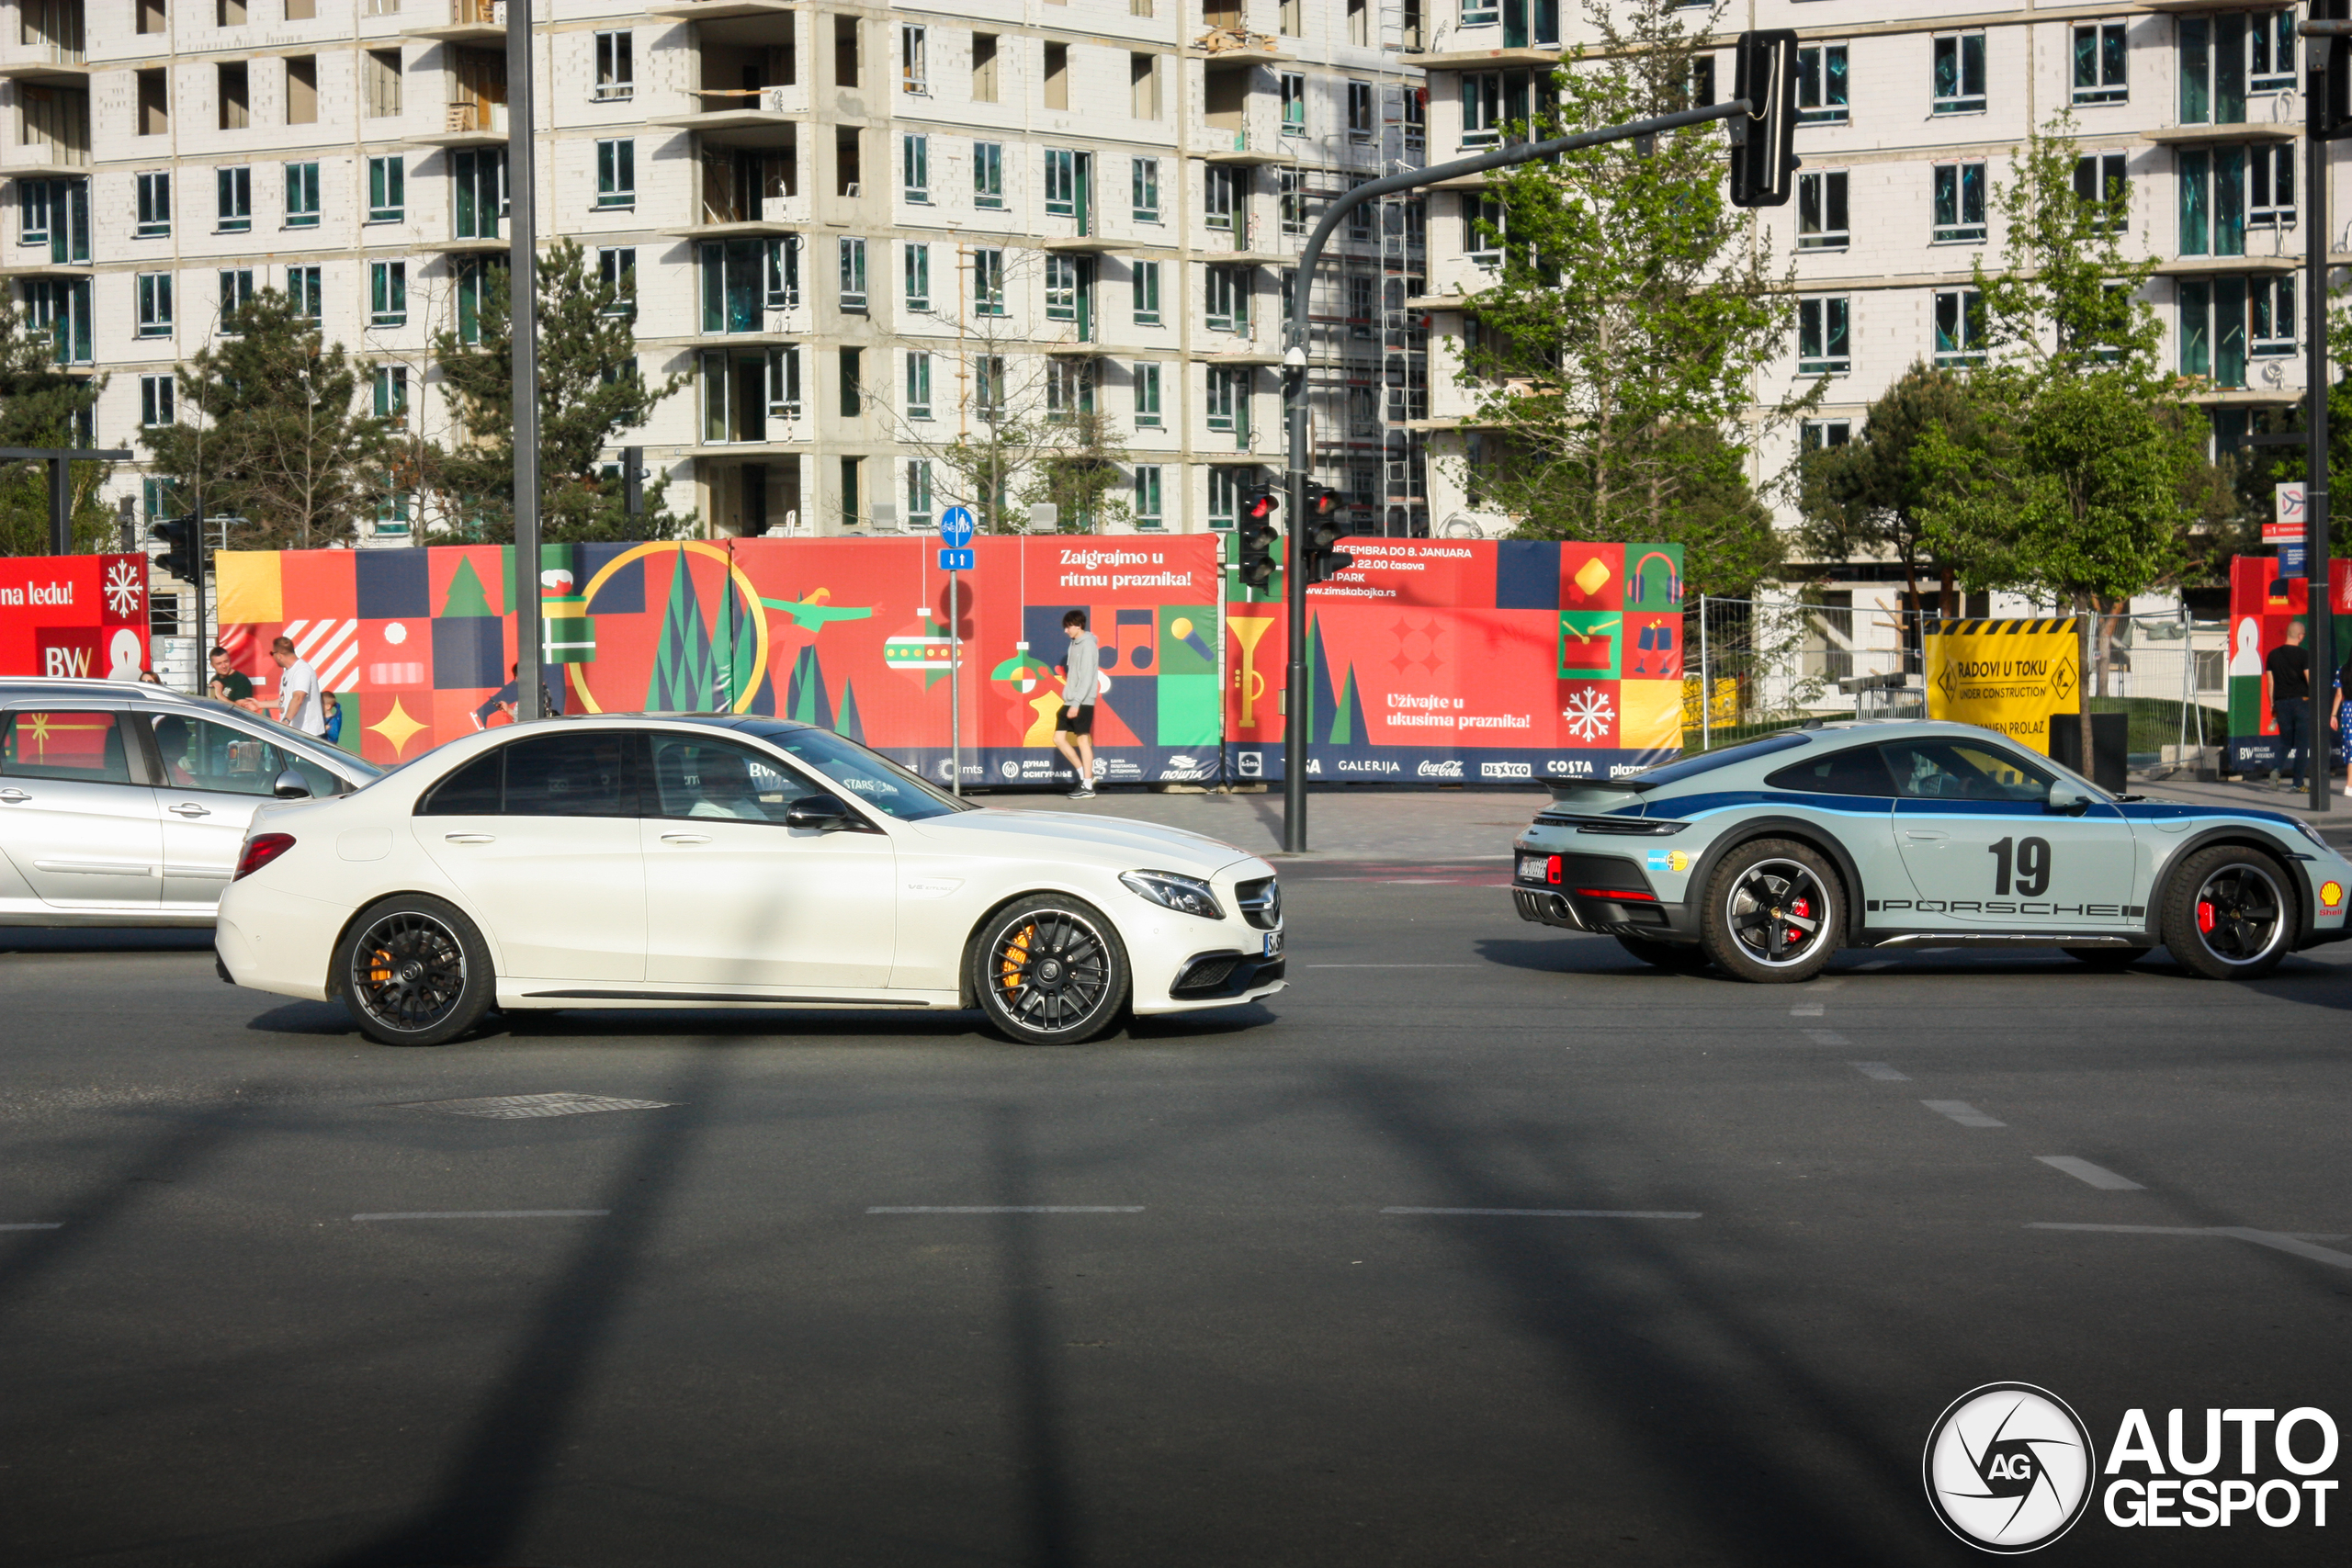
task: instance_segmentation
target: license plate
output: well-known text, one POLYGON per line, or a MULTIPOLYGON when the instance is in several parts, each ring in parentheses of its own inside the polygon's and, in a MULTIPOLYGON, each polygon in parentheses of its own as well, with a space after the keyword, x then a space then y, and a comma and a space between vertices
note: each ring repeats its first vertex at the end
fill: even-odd
POLYGON ((1264 933, 1263 953, 1266 958, 1280 957, 1283 951, 1283 940, 1284 934, 1281 930, 1264 933))
POLYGON ((1541 883, 1546 880, 1548 865, 1548 856, 1521 854, 1519 859, 1518 873, 1520 879, 1541 883))

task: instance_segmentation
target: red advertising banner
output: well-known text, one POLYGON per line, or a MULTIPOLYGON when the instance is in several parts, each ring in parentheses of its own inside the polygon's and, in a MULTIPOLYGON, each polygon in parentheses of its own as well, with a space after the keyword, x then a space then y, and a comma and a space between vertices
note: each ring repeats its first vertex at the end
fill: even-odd
MULTIPOLYGON (((2278 561, 2273 558, 2240 555, 2231 561, 2229 641, 2226 661, 2229 715, 2228 761, 2233 772, 2275 768, 2283 761, 2266 662, 2270 652, 2285 641, 2288 626, 2309 613, 2308 582, 2303 577, 2280 577, 2278 561)), ((2346 646, 2343 616, 2352 615, 2352 560, 2331 560, 2332 615, 2337 618, 2336 653, 2340 661, 2346 646)), ((2324 671, 2313 671, 2318 680, 2331 679, 2324 671)))
MULTIPOLYGON (((1107 782, 1216 778, 1218 773, 1220 542, 1214 535, 1168 537, 981 537, 954 604, 932 538, 677 541, 547 547, 539 587, 551 697, 566 712, 730 711, 784 716, 836 728, 943 781, 950 775, 951 613, 963 643, 960 683, 965 782, 997 785, 1069 782, 1052 742, 1068 642, 1059 622, 1068 609, 1086 610, 1111 683, 1095 713, 1095 744, 1107 782)), ((288 636, 344 708, 342 744, 379 761, 401 761, 458 735, 511 721, 515 647, 512 550, 490 546, 218 555, 221 641, 266 697, 276 694, 270 642, 288 636)))
POLYGON ((0 557, 0 675, 102 678, 135 682, 150 661, 146 557, 138 553, 42 557, 0 557))
MULTIPOLYGON (((1679 545, 1419 540, 1343 540, 1352 568, 1308 592, 1309 774, 1332 782, 1510 782, 1623 774, 1679 753, 1681 729, 1683 622, 1679 545)), ((1283 721, 1277 700, 1288 655, 1283 606, 1272 602, 1227 606, 1227 775, 1243 779, 1281 776, 1283 721)))

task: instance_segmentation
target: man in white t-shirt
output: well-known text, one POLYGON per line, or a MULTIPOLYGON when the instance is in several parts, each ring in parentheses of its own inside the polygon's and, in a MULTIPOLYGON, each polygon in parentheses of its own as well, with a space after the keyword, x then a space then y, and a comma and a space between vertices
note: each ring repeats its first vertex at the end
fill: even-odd
POLYGON ((271 657, 281 671, 279 722, 311 735, 323 737, 328 725, 320 682, 311 664, 300 657, 291 639, 280 635, 272 645, 271 657))

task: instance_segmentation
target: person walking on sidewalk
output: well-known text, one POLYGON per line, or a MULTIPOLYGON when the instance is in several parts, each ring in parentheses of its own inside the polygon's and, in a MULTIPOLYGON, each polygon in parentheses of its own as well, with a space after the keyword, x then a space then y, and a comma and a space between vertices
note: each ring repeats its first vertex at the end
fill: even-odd
POLYGON ((2270 682, 2270 703, 2277 728, 2281 754, 2278 767, 2274 770, 2274 783, 2291 767, 2291 778, 2285 787, 2299 791, 2304 788, 2304 771, 2307 765, 2319 765, 2312 753, 2314 738, 2309 734, 2309 655, 2303 645, 2305 623, 2299 617, 2288 623, 2284 642, 2269 652, 2263 664, 2270 682))
POLYGON ((1095 796, 1091 735, 1093 714, 1101 685, 1098 641, 1087 628, 1087 615, 1082 610, 1071 610, 1063 616, 1063 628, 1070 641, 1063 695, 1063 705, 1057 721, 1055 745, 1077 772, 1077 786, 1069 793, 1071 799, 1087 799, 1095 796))

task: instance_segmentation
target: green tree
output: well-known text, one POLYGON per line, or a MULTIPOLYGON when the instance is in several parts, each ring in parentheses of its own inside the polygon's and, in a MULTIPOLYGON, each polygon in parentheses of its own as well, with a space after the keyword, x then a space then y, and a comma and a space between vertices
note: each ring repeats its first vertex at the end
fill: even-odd
MULTIPOLYGON (((654 409, 691 379, 682 373, 650 384, 637 372, 633 297, 596 274, 577 242, 563 238, 537 257, 542 537, 548 542, 671 537, 682 532, 682 522, 665 508, 666 477, 646 484, 642 516, 627 514, 622 485, 601 471, 619 434, 646 425, 654 409)), ((498 542, 512 541, 514 454, 513 429, 511 305, 506 267, 491 268, 479 313, 478 341, 467 342, 454 330, 435 333, 435 352, 459 434, 449 446, 432 446, 421 466, 423 477, 444 495, 469 537, 498 542)))
POLYGON ((1090 408, 1047 423, 1046 429, 1048 443, 1035 460, 1019 498, 1023 505, 1049 503, 1057 507, 1057 527, 1062 532, 1091 533, 1131 516, 1132 507, 1123 489, 1126 449, 1109 416, 1090 408))
POLYGON ((1917 362, 1870 406, 1861 430, 1848 444, 1804 453, 1799 467, 1799 505, 1804 519, 1803 544, 1809 558, 1840 560, 1889 556, 1902 567, 1913 604, 1922 603, 1922 567, 1950 570, 1927 549, 1923 536, 1925 510, 1939 492, 1921 447, 1928 429, 1942 429, 1965 446, 1973 442, 1975 414, 1966 378, 1917 362))
MULTIPOLYGON (((1686 581, 1710 593, 1743 592, 1779 558, 1770 518, 1747 491, 1745 415, 1756 377, 1781 350, 1794 303, 1768 276, 1753 218, 1727 206, 1724 131, 1712 125, 1577 152, 1497 174, 1477 229, 1498 257, 1496 280, 1465 310, 1460 381, 1475 402, 1475 448, 1463 475, 1480 504, 1517 517, 1522 537, 1679 540, 1685 545, 1686 581)), ((1589 0, 1586 11, 1598 41, 1572 51, 1508 133, 1548 139, 1685 108, 1710 18, 1657 0, 1615 7, 1589 0)))
POLYGON ((2195 497, 2211 492, 2205 420, 2157 365, 2161 333, 2141 288, 2156 264, 2124 254, 2126 198, 2121 188, 2084 195, 2075 189, 2076 152, 2070 118, 2062 114, 2017 153, 1997 205, 2008 229, 1998 276, 1976 267, 1988 361, 1969 378, 1978 418, 1970 432, 1928 424, 1917 445, 1935 490, 1923 510, 1923 543, 1955 564, 1970 589, 2011 588, 2072 606, 2077 616, 2081 757, 2091 758, 2092 626, 2107 611, 2180 570, 2189 558, 2185 538, 2199 517, 2195 497))
POLYGON ((240 548, 308 548, 353 539, 359 517, 372 507, 384 442, 381 423, 357 410, 357 377, 342 344, 325 345, 320 329, 281 291, 265 288, 233 309, 222 320, 220 336, 178 370, 178 420, 141 433, 155 472, 190 504, 201 504, 208 517, 240 519, 231 542, 240 548))
MULTIPOLYGON (((0 307, 0 445, 26 446, 88 446, 89 426, 104 379, 69 375, 56 367, 51 335, 29 325, 18 310, 0 307)), ((48 469, 46 464, 18 463, 0 466, 0 555, 48 554, 51 548, 48 469)), ((112 465, 84 461, 71 466, 73 548, 77 553, 113 547, 115 516, 99 497, 112 465)))

